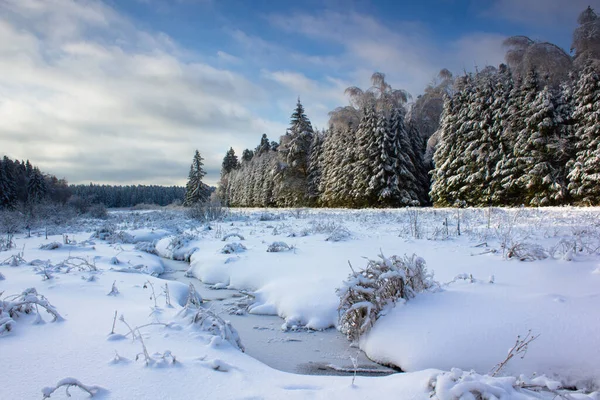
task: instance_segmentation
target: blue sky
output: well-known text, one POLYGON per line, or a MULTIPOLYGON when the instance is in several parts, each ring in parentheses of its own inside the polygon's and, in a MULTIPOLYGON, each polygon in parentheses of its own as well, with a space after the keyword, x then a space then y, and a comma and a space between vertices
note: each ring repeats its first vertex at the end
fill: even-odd
POLYGON ((385 72, 392 87, 407 89, 415 98, 442 67, 456 74, 503 61, 502 39, 512 35, 527 35, 534 39, 553 42, 568 51, 577 16, 588 4, 600 10, 600 0, 449 0, 407 1, 327 0, 323 1, 209 0, 0 0, 0 107, 2 152, 16 159, 30 159, 44 170, 74 182, 184 184, 194 150, 198 148, 206 159, 207 182, 215 185, 224 153, 232 145, 237 152, 256 145, 264 132, 273 140, 283 134, 298 95, 316 127, 326 127, 328 110, 348 103, 342 91, 349 86, 368 87, 370 75, 375 71, 385 72))

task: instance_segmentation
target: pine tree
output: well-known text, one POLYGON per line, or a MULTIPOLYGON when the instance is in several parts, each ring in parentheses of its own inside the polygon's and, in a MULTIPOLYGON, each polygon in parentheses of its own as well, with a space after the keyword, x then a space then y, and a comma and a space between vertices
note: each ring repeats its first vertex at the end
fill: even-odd
POLYGON ((314 205, 318 202, 320 195, 320 183, 322 175, 323 153, 323 144, 325 133, 318 133, 318 132, 313 135, 313 139, 311 144, 307 180, 307 197, 310 204, 314 205))
POLYGON ((4 156, 3 160, 0 160, 0 209, 5 208, 13 208, 16 204, 17 198, 16 183, 16 179, 13 162, 6 156, 4 156))
POLYGON ((221 174, 224 175, 229 173, 233 170, 239 168, 239 162, 237 157, 233 148, 231 148, 227 151, 226 155, 223 160, 222 165, 221 174))
POLYGON ((419 195, 420 187, 423 183, 419 181, 417 174, 417 162, 412 143, 405 125, 404 110, 397 108, 392 111, 389 143, 386 145, 391 163, 393 169, 389 177, 390 187, 393 191, 393 196, 396 200, 397 205, 408 206, 414 206, 420 204, 419 195))
POLYGON ((45 198, 47 193, 47 189, 44 177, 38 167, 33 167, 28 183, 27 190, 28 188, 28 202, 32 203, 36 203, 41 201, 45 198))
POLYGON ((373 140, 376 136, 378 117, 374 107, 370 107, 364 111, 356 135, 355 143, 356 157, 354 162, 351 167, 353 179, 351 189, 351 194, 355 205, 360 207, 367 206, 370 202, 370 195, 369 186, 373 172, 371 162, 371 158, 373 155, 373 140))
POLYGON ((203 183, 201 179, 205 176, 205 172, 203 169, 203 159, 198 150, 196 150, 191 166, 186 187, 186 192, 183 205, 188 207, 201 202, 205 202, 209 198, 210 194, 208 186, 203 183))
POLYGON ((576 157, 569 165, 570 171, 568 177, 570 181, 568 188, 574 200, 579 203, 593 205, 600 203, 600 136, 597 131, 600 124, 600 76, 592 64, 588 63, 581 72, 574 97, 575 143, 576 157))
POLYGON ((468 145, 467 138, 473 123, 469 114, 473 81, 471 76, 465 76, 457 79, 457 83, 460 90, 452 97, 445 101, 440 130, 440 142, 434 154, 434 164, 435 168, 432 173, 432 184, 430 194, 431 199, 436 206, 459 206, 464 199, 464 194, 468 189, 466 182, 467 176, 465 172, 467 161, 465 157, 465 152, 468 145))
POLYGON ((271 144, 266 134, 263 134, 261 138, 260 144, 259 144, 255 150, 255 155, 259 156, 271 150, 271 144))
POLYGON ((242 163, 246 163, 250 161, 254 157, 254 153, 252 150, 246 149, 245 149, 242 154, 242 163))
POLYGON ((519 186, 523 188, 524 200, 526 204, 534 206, 545 206, 558 204, 564 195, 565 189, 560 181, 560 172, 559 167, 556 163, 556 156, 551 147, 559 138, 559 126, 553 101, 553 96, 547 85, 528 107, 528 114, 525 120, 525 129, 521 131, 516 144, 515 152, 522 165, 521 169, 524 173, 518 178, 519 186))

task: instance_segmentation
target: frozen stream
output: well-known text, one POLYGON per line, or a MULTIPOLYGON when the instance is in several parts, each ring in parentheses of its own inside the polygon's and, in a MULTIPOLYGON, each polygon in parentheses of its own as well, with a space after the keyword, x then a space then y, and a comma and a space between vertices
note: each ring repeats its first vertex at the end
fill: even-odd
POLYGON ((357 375, 388 375, 397 371, 378 364, 368 359, 362 351, 350 346, 346 338, 335 329, 320 331, 303 330, 295 331, 282 331, 283 320, 277 316, 246 314, 240 315, 230 314, 229 310, 242 300, 242 295, 236 290, 227 289, 215 290, 196 279, 184 276, 189 265, 185 262, 163 259, 167 272, 160 278, 179 281, 187 284, 192 283, 205 301, 206 306, 226 320, 229 320, 239 333, 247 354, 276 369, 293 373, 319 375, 352 375, 355 368, 352 359, 357 360, 357 375))

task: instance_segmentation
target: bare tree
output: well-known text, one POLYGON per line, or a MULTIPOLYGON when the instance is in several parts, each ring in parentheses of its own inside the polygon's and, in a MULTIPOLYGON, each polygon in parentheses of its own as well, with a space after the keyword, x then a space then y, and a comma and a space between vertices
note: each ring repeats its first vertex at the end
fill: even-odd
POLYGON ((506 39, 503 43, 507 50, 505 59, 511 69, 516 76, 523 77, 532 69, 537 71, 540 75, 547 78, 550 85, 556 87, 567 79, 572 66, 572 58, 561 48, 549 42, 541 42, 535 41, 526 36, 513 36, 506 39))
POLYGON ((575 53, 574 55, 574 59, 577 66, 583 66, 585 59, 600 60, 600 20, 592 8, 588 6, 586 10, 581 13, 578 18, 579 27, 574 31, 572 44, 570 50, 575 53))

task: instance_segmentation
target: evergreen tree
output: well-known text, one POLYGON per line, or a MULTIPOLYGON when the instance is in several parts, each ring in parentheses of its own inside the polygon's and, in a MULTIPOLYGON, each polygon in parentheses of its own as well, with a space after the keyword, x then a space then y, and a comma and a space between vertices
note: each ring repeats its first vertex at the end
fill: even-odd
POLYGON ((227 152, 223 160, 222 165, 221 174, 224 175, 229 173, 233 170, 239 168, 239 162, 237 157, 233 148, 230 148, 227 152))
POLYGON ((526 127, 521 133, 517 141, 515 151, 522 165, 523 174, 518 179, 519 184, 523 189, 524 200, 526 204, 534 206, 545 206, 559 204, 564 197, 565 191, 564 184, 560 179, 560 171, 552 145, 559 139, 559 126, 553 101, 553 96, 547 85, 536 97, 534 101, 528 107, 528 115, 524 122, 526 127))
POLYGON ((245 149, 242 154, 242 163, 246 163, 250 161, 254 157, 254 153, 252 150, 246 149, 245 149))
POLYGON ((255 155, 259 156, 271 150, 271 145, 269 140, 266 134, 263 134, 261 138, 260 144, 256 147, 255 151, 255 155))
POLYGON ((205 172, 203 169, 203 159, 198 150, 196 150, 190 169, 188 178, 188 182, 186 185, 186 192, 183 205, 188 207, 200 202, 204 202, 209 198, 210 194, 208 186, 203 183, 201 179, 205 176, 205 172))
POLYGON ((313 205, 318 202, 320 195, 320 184, 322 175, 323 153, 323 144, 325 133, 317 133, 314 134, 310 149, 310 154, 307 179, 307 195, 309 203, 313 205))
POLYGON ((397 108, 392 111, 390 125, 390 136, 388 140, 389 144, 386 145, 390 160, 392 169, 388 179, 390 183, 389 186, 393 191, 392 196, 396 201, 397 205, 408 206, 418 205, 419 201, 420 182, 416 173, 417 163, 413 147, 406 128, 404 114, 403 110, 397 108))
POLYGON ((588 63, 581 72, 574 95, 574 110, 573 117, 575 121, 575 143, 576 157, 569 165, 570 171, 568 177, 570 181, 568 188, 574 200, 579 203, 593 205, 600 203, 600 136, 597 131, 600 124, 600 76, 592 64, 588 63))
POLYGON ((0 162, 0 209, 5 208, 12 209, 16 204, 17 198, 16 183, 16 179, 13 162, 6 155, 0 162))
POLYGON ((33 167, 28 183, 27 189, 28 191, 28 202, 32 203, 36 203, 42 201, 46 196, 47 189, 44 177, 38 167, 33 167))
POLYGON ((379 119, 374 107, 370 107, 364 111, 356 133, 355 146, 356 151, 354 163, 350 165, 353 178, 351 188, 351 194, 355 205, 360 207, 369 205, 370 201, 369 185, 373 174, 371 161, 374 146, 373 141, 376 137, 376 132, 379 119))

